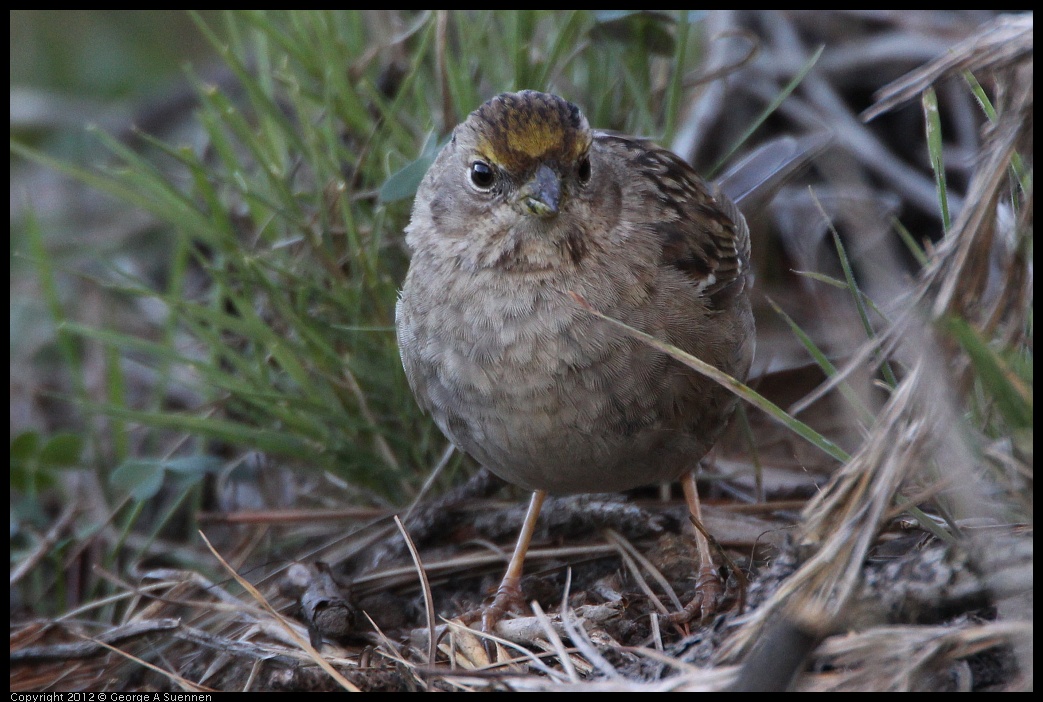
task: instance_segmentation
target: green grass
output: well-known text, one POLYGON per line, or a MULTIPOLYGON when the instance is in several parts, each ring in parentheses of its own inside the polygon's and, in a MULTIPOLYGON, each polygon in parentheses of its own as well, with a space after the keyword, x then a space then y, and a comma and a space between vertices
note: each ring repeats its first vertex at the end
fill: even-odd
POLYGON ((555 91, 583 106, 593 124, 666 138, 677 124, 683 70, 664 80, 672 61, 693 70, 698 60, 693 31, 698 16, 527 12, 460 13, 242 12, 194 17, 198 30, 234 77, 235 90, 209 83, 187 67, 199 101, 194 113, 181 116, 203 138, 193 144, 138 134, 137 144, 95 128, 88 138, 105 149, 85 167, 12 139, 12 156, 45 165, 152 217, 149 266, 136 270, 121 264, 119 253, 85 245, 79 258, 55 257, 55 238, 31 218, 13 255, 34 270, 60 353, 58 395, 75 428, 72 434, 26 433, 12 440, 12 485, 52 485, 64 470, 90 468, 119 528, 125 534, 147 516, 155 537, 180 505, 198 502, 204 476, 237 466, 241 452, 258 451, 279 467, 337 477, 374 498, 402 505, 416 491, 446 445, 444 439, 417 407, 400 367, 393 329, 395 297, 409 261, 401 236, 418 181, 452 126, 497 91, 533 88, 555 91), (95 290, 114 311, 108 323, 83 322, 74 289, 95 290), (84 365, 90 349, 100 350, 102 382, 84 365), (148 384, 128 377, 129 365, 147 368, 148 384), (186 395, 198 400, 186 408, 171 398, 186 395))
MULTIPOLYGON (((530 88, 554 91, 582 106, 592 125, 670 140, 680 117, 685 76, 699 67, 698 15, 513 11, 452 13, 255 12, 195 18, 196 27, 235 78, 234 90, 208 82, 189 67, 199 106, 184 118, 201 138, 191 143, 141 136, 139 144, 95 129, 90 137, 107 155, 82 167, 12 139, 12 155, 50 167, 153 217, 146 266, 129 266, 109 248, 84 246, 83 262, 55 255, 61 239, 31 215, 12 240, 13 264, 31 269, 54 336, 55 399, 65 408, 66 428, 26 431, 11 439, 13 515, 43 530, 47 495, 73 470, 91 470, 122 545, 131 531, 146 531, 133 556, 146 552, 183 510, 191 516, 179 535, 194 538, 194 518, 211 478, 245 469, 243 455, 256 451, 272 464, 315 476, 331 475, 364 499, 402 505, 415 494, 447 443, 414 401, 401 369, 393 330, 394 304, 409 261, 402 234, 414 190, 452 127, 485 99, 500 91, 530 88), (88 288, 111 308, 104 323, 83 318, 75 292, 88 288)), ((1032 434, 1031 345, 1002 349, 962 322, 944 327, 968 353, 975 373, 975 422, 992 436, 1032 434)), ((849 456, 837 445, 741 385, 735 391, 840 462, 849 456)), ((837 236, 843 281, 868 336, 878 327, 837 236)), ((932 120, 931 163, 938 174, 939 208, 948 222, 939 120, 932 120)), ((76 544, 62 543, 50 554, 49 574, 59 584, 67 553, 76 544)), ((751 134, 815 64, 818 52, 746 133, 751 134)), ((838 371, 807 334, 791 326, 829 377, 838 371)), ((38 571, 27 590, 35 599, 52 587, 38 571)), ((868 427, 873 419, 847 386, 841 386, 868 427)), ((898 381, 884 359, 876 359, 890 388, 898 381)), ((13 561, 30 548, 13 539, 13 561)), ((126 556, 112 552, 104 565, 115 566, 126 556)))

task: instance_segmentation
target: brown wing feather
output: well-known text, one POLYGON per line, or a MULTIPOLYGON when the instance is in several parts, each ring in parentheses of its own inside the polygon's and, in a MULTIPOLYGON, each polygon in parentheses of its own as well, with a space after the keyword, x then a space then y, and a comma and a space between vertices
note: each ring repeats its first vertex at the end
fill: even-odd
POLYGON ((707 297, 713 307, 721 308, 744 290, 750 257, 750 238, 745 220, 734 203, 718 189, 706 183, 687 163, 671 152, 649 141, 601 131, 596 138, 610 139, 627 147, 637 168, 655 182, 657 196, 664 210, 664 217, 654 225, 662 238, 662 263, 682 270, 707 297))

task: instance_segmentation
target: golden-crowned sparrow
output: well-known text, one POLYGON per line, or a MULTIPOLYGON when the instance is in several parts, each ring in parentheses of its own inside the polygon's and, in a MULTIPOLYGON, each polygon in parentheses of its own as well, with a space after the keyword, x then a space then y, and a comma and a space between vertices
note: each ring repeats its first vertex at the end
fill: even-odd
MULTIPOLYGON (((524 555, 545 493, 613 492, 685 476, 685 492, 696 519, 699 515, 692 471, 721 433, 736 403, 729 391, 590 313, 575 301, 574 294, 602 313, 679 347, 735 377, 746 379, 754 351, 754 325, 747 292, 750 239, 745 221, 733 203, 702 180, 681 158, 647 140, 592 129, 578 107, 557 96, 533 91, 497 95, 474 111, 455 131, 421 183, 406 234, 413 257, 397 308, 397 333, 403 365, 417 400, 454 444, 504 480, 534 491, 524 529, 497 598, 486 611, 485 625, 490 628, 517 595, 524 555)), ((698 535, 702 581, 714 575, 706 540, 698 535)))

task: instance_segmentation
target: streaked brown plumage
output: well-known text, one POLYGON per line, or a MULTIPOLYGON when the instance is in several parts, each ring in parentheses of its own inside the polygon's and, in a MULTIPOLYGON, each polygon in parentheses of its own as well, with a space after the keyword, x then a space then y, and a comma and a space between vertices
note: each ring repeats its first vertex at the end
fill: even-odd
POLYGON ((569 294, 575 292, 600 312, 671 343, 738 378, 745 379, 753 356, 754 329, 747 291, 749 236, 744 219, 732 202, 700 179, 684 161, 649 141, 591 129, 578 108, 555 95, 527 91, 495 97, 472 113, 438 156, 419 189, 406 239, 414 254, 397 309, 398 338, 404 369, 418 401, 453 443, 503 479, 531 490, 559 493, 619 491, 645 484, 673 480, 692 471, 718 438, 734 407, 734 397, 718 385, 585 311, 569 294))

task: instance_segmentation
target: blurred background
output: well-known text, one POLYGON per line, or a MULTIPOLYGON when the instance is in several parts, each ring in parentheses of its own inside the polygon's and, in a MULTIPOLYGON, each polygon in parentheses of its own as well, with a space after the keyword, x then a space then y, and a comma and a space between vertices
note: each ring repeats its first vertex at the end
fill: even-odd
MULTIPOLYGON (((937 333, 952 418, 960 417, 975 469, 1005 528, 1032 527, 1031 14, 1006 19, 997 11, 201 12, 11 11, 11 649, 72 641, 69 630, 41 625, 73 612, 91 635, 160 615, 128 583, 172 584, 170 572, 202 574, 241 596, 197 537, 201 528, 290 614, 295 598, 276 587, 287 563, 321 560, 352 581, 365 611, 398 635, 423 624, 423 599, 389 515, 450 492, 476 471, 420 413, 404 380, 393 338, 393 306, 409 260, 401 234, 416 186, 452 128, 484 100, 501 91, 532 88, 554 91, 581 106, 592 125, 655 138, 714 180, 751 154, 784 152, 793 169, 744 209, 753 233, 758 356, 750 386, 790 414, 786 421, 751 408, 732 428, 704 472, 709 528, 751 573, 781 557, 806 505, 859 456, 894 429, 892 399, 928 344, 910 319, 958 320, 937 333), (798 417, 823 444, 796 432, 798 417), (891 97, 870 121, 866 110, 891 97)), ((653 488, 629 496, 655 517, 622 518, 616 502, 556 502, 550 536, 604 546, 606 525, 638 543, 663 572, 686 572, 666 554, 661 532, 681 532, 677 495, 653 488)), ((513 538, 520 494, 495 502, 492 483, 410 530, 428 561, 513 538)), ((900 493, 922 508, 911 536, 902 509, 871 525, 887 558, 907 555, 955 524, 944 473, 916 474, 923 457, 912 459, 900 493)), ((97 658, 64 671, 44 666, 12 671, 12 689, 145 689, 159 684, 131 663, 97 658)), ((631 616, 610 634, 623 646, 650 646, 652 600, 631 581, 595 586, 619 562, 614 550, 575 580, 583 592, 625 591, 631 616)), ((500 563, 445 562, 434 583, 438 612, 448 615, 478 603, 500 563)), ((187 605, 163 610, 217 636, 243 633, 233 619, 187 605)), ((202 674, 198 645, 165 638, 161 649, 178 670, 202 674)), ((558 599, 569 559, 546 556, 546 601, 558 599)), ((997 664, 975 689, 1032 683, 997 664)), ((366 689, 406 689, 424 676, 410 668, 405 681, 363 678, 366 689)), ((207 673, 217 690, 242 688, 241 669, 207 673)), ((991 650, 1017 645, 997 633, 991 650)))

